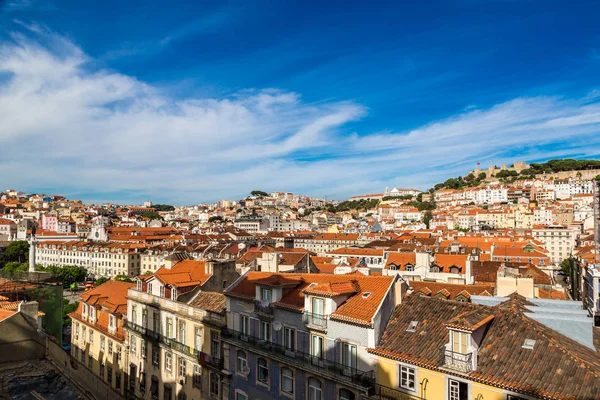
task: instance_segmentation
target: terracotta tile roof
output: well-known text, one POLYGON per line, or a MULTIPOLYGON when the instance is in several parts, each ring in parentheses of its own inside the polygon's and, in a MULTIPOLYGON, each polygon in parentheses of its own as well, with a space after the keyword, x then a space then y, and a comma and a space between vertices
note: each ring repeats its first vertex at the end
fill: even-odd
POLYGON ((284 295, 279 302, 274 303, 275 306, 299 311, 304 311, 305 290, 311 283, 322 284, 332 284, 334 288, 341 283, 346 284, 352 280, 356 290, 356 294, 349 294, 349 298, 330 315, 330 319, 342 320, 348 322, 365 326, 371 326, 373 317, 395 277, 385 276, 366 276, 361 273, 353 273, 341 275, 317 274, 273 273, 250 271, 235 286, 225 293, 225 295, 251 299, 255 298, 255 285, 285 285, 284 295))
POLYGON ((505 266, 509 268, 518 270, 519 275, 524 277, 531 276, 534 280, 534 284, 539 285, 551 285, 552 283, 551 277, 542 271, 534 265, 525 262, 521 263, 511 262, 489 261, 472 261, 472 276, 474 277, 475 283, 492 282, 496 282, 497 274, 499 270, 505 266))
POLYGON ((326 297, 332 297, 342 295, 350 294, 354 294, 358 292, 358 289, 356 281, 350 281, 346 282, 326 282, 318 284, 314 286, 310 285, 302 291, 307 295, 314 295, 326 297))
POLYGON ((390 252, 387 260, 384 269, 390 269, 390 265, 393 264, 397 266, 396 270, 406 271, 405 264, 410 264, 414 266, 416 265, 416 253, 412 252, 408 253, 400 252, 390 252))
POLYGON ((316 235, 313 240, 327 240, 344 241, 342 240, 349 241, 354 241, 358 240, 359 236, 358 234, 354 234, 332 233, 322 233, 317 235, 316 235))
POLYGON ((205 273, 205 261, 189 260, 183 260, 173 266, 169 269, 164 266, 159 269, 152 275, 157 279, 164 283, 164 284, 179 288, 201 285, 205 283, 213 275, 205 273))
POLYGON ((127 306, 127 300, 126 298, 128 289, 136 286, 135 284, 126 282, 109 280, 101 285, 81 294, 80 297, 81 301, 94 306, 101 306, 107 309, 111 313, 117 313, 126 314, 127 306))
POLYGON ((439 282, 417 281, 409 281, 409 285, 413 288, 415 294, 422 294, 426 296, 434 296, 439 293, 441 293, 449 300, 454 300, 461 295, 468 300, 474 295, 493 295, 495 285, 477 285, 455 284, 439 282))
POLYGON ((468 255, 466 254, 444 254, 436 253, 434 256, 435 260, 434 261, 435 264, 441 267, 443 272, 449 272, 450 267, 455 266, 459 268, 463 271, 466 266, 468 255))
POLYGON ((382 257, 384 252, 380 249, 360 248, 340 248, 330 252, 329 254, 338 255, 343 255, 364 256, 377 256, 382 257))
POLYGON ((467 311, 452 318, 446 323, 446 327, 470 331, 474 331, 491 321, 495 317, 488 310, 482 309, 474 309, 476 310, 467 311))
POLYGON ((2 321, 17 313, 14 311, 0 309, 0 321, 2 321))
POLYGON ((222 293, 210 292, 205 292, 201 291, 190 301, 187 303, 190 305, 204 310, 209 311, 220 314, 225 315, 227 307, 226 301, 226 297, 222 293))
POLYGON ((534 306, 515 293, 505 302, 493 307, 489 307, 467 303, 458 303, 412 295, 408 296, 394 311, 379 346, 368 350, 370 353, 420 366, 431 370, 448 371, 440 367, 440 351, 449 341, 447 323, 460 316, 468 317, 470 321, 490 319, 479 345, 476 370, 467 373, 453 372, 470 380, 536 397, 550 399, 597 399, 600 392, 600 358, 596 352, 524 315, 525 305, 534 306), (522 348, 526 339, 536 340, 533 349, 522 348), (412 321, 419 321, 414 332, 405 331, 412 321))
POLYGON ((566 294, 564 290, 547 290, 539 287, 538 292, 538 298, 546 299, 567 300, 568 300, 567 294, 566 294))

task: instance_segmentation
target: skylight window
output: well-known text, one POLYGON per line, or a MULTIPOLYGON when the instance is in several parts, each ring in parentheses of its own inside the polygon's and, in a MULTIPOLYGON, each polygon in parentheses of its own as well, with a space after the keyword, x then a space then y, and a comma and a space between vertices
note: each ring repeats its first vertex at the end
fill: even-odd
POLYGON ((366 292, 362 294, 363 299, 364 298, 366 298, 370 297, 371 293, 372 292, 366 292))
POLYGON ((415 332, 418 325, 418 321, 411 321, 406 331, 409 332, 415 332))
POLYGON ((529 339, 525 339, 525 341, 522 347, 523 348, 532 350, 534 348, 536 341, 537 340, 529 339))

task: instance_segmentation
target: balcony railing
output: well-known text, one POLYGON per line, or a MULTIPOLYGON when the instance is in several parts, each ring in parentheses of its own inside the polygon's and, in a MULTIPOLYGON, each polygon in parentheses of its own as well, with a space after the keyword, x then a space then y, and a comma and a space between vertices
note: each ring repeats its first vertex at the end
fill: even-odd
POLYGON ((281 358, 291 364, 299 365, 302 367, 314 369, 321 373, 328 373, 338 379, 351 382, 365 387, 369 387, 375 382, 373 370, 369 371, 363 371, 359 369, 306 353, 297 350, 293 350, 282 345, 266 341, 259 338, 236 331, 227 329, 224 334, 224 338, 230 338, 240 342, 240 348, 247 348, 250 346, 267 353, 271 356, 276 356, 281 358))
POLYGON ((125 327, 132 330, 137 332, 155 341, 159 341, 162 335, 159 333, 154 331, 150 328, 141 326, 134 323, 130 321, 126 321, 125 323, 125 327))
POLYGON ((312 314, 304 311, 303 318, 303 322, 307 327, 315 329, 323 330, 327 329, 327 316, 319 314, 312 314))
POLYGON ((224 367, 224 360, 221 358, 216 357, 205 353, 198 353, 198 358, 204 357, 204 359, 207 365, 211 366, 221 371, 224 367))
POLYGON ((412 395, 408 393, 392 388, 378 384, 374 384, 370 389, 368 398, 374 400, 412 400, 422 400, 422 398, 416 395, 412 395))
POLYGON ((190 347, 184 344, 179 342, 173 338, 169 338, 163 337, 160 340, 172 349, 181 353, 194 357, 197 355, 197 350, 190 347))
POLYGON ((441 350, 441 366, 452 369, 461 372, 466 373, 471 372, 473 368, 472 363, 472 353, 468 353, 464 354, 451 351, 443 347, 441 350))
POLYGON ((273 307, 272 305, 265 302, 260 301, 256 300, 254 303, 254 309, 255 311, 259 316, 268 317, 272 318, 273 314, 273 307))

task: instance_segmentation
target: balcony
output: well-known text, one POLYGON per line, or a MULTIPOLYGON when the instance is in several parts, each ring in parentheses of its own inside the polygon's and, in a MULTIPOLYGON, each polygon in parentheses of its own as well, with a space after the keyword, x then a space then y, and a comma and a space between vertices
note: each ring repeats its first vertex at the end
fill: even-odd
POLYGON ((125 326, 126 328, 134 331, 141 334, 150 339, 155 341, 159 341, 161 337, 160 333, 156 332, 149 328, 141 326, 129 321, 125 321, 125 326))
POLYGON ((314 356, 297 350, 293 350, 272 342, 268 342, 256 337, 228 329, 224 333, 223 338, 235 341, 240 348, 250 348, 254 351, 264 354, 266 357, 277 358, 288 364, 293 365, 320 375, 328 375, 330 379, 335 379, 353 383, 366 388, 370 387, 375 382, 374 371, 364 371, 329 360, 314 356))
POLYGON ((422 397, 410 394, 402 391, 378 384, 375 384, 370 388, 368 398, 372 400, 422 400, 422 397))
POLYGON ((473 367, 472 362, 472 353, 467 353, 465 354, 453 352, 443 347, 441 350, 441 366, 460 372, 464 373, 468 373, 472 371, 473 367))
POLYGON ((304 311, 303 316, 303 323, 307 328, 312 329, 323 331, 327 330, 327 316, 319 314, 312 314, 304 311))
POLYGON ((179 342, 173 338, 169 338, 163 337, 161 341, 172 349, 181 353, 194 357, 196 356, 197 352, 196 350, 184 344, 179 342))
POLYGON ((221 370, 224 368, 224 360, 221 358, 216 357, 202 352, 197 352, 197 355, 199 363, 202 364, 202 359, 205 361, 206 365, 210 366, 216 369, 221 370))
POLYGON ((254 305, 254 310, 257 315, 260 319, 272 320, 273 318, 273 307, 270 303, 261 301, 255 300, 254 305))

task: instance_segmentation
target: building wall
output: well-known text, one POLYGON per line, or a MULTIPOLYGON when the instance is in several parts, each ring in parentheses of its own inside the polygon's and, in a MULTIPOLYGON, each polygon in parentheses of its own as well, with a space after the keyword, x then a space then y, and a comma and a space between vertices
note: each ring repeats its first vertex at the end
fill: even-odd
POLYGON ((36 321, 27 322, 26 318, 22 313, 18 313, 0 322, 0 364, 5 363, 19 362, 19 361, 40 359, 44 358, 45 350, 45 342, 31 325, 36 321))

